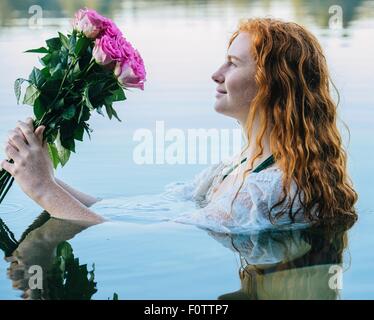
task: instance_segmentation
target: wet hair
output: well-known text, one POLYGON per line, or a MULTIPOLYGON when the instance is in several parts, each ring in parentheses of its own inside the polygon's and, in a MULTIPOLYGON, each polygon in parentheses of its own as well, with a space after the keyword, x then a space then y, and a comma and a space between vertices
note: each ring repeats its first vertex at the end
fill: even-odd
POLYGON ((283 198, 269 209, 269 218, 273 223, 279 218, 287 213, 293 222, 300 209, 307 220, 318 220, 343 215, 357 216, 354 206, 358 198, 347 172, 347 155, 342 145, 342 139, 337 127, 337 106, 331 95, 330 88, 333 84, 330 80, 326 59, 319 43, 315 36, 303 27, 295 23, 266 18, 241 20, 237 29, 230 38, 229 47, 240 32, 249 32, 252 40, 248 48, 257 65, 255 77, 257 92, 250 104, 248 116, 245 126, 246 141, 250 141, 255 116, 259 116, 260 126, 256 139, 256 152, 253 158, 249 160, 245 171, 244 178, 253 167, 254 160, 263 154, 262 140, 266 131, 270 129, 270 147, 277 164, 284 174, 282 179, 283 187, 283 198), (285 203, 287 197, 289 203, 275 214, 271 211, 285 203), (297 210, 292 210, 297 196, 302 207, 297 210), (293 197, 289 196, 292 181, 297 187, 293 197))

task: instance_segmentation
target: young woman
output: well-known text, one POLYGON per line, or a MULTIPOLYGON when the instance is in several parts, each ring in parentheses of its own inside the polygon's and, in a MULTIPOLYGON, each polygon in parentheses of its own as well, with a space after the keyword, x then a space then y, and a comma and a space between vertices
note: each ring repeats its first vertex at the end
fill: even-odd
MULTIPOLYGON (((237 120, 241 125, 247 138, 247 144, 241 153, 228 162, 223 162, 204 171, 193 185, 192 197, 203 207, 183 220, 198 222, 204 218, 204 225, 213 219, 230 228, 281 223, 304 222, 334 218, 345 215, 356 216, 354 205, 358 198, 347 173, 347 159, 337 127, 337 107, 331 98, 328 68, 320 45, 315 37, 304 28, 295 23, 284 22, 272 19, 248 19, 240 22, 238 29, 232 36, 229 42, 227 60, 211 77, 217 84, 216 111, 237 120)), ((93 211, 100 208, 100 201, 89 209, 98 199, 77 191, 55 178, 46 148, 42 143, 43 126, 33 131, 31 118, 25 122, 19 122, 17 128, 11 132, 5 151, 8 157, 14 160, 13 164, 3 160, 2 167, 11 173, 24 192, 53 216, 59 218, 100 222, 104 219, 93 211)))

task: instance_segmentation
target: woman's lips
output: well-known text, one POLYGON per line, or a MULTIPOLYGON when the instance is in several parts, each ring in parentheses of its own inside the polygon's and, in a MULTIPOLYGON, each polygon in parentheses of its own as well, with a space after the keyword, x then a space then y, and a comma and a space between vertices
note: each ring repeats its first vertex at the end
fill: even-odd
POLYGON ((217 98, 226 94, 226 92, 218 91, 217 89, 216 94, 216 96, 217 98))

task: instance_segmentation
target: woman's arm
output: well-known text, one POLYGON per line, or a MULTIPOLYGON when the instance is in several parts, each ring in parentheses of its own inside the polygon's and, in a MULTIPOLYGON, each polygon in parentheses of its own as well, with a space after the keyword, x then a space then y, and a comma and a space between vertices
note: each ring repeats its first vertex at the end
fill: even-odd
POLYGON ((64 182, 60 180, 57 178, 55 178, 56 183, 84 205, 88 207, 92 206, 92 205, 100 200, 100 199, 97 198, 84 193, 80 191, 73 188, 64 182))
MULTIPOLYGON (((95 203, 101 199, 99 199, 79 191, 73 188, 59 179, 55 178, 56 183, 59 185, 74 197, 83 204, 88 207, 92 206, 95 203)), ((24 136, 22 130, 17 127, 15 130, 23 137, 25 142, 27 142, 26 137, 24 136)), ((29 119, 30 119, 32 118, 30 118, 26 120, 26 124, 29 119)), ((31 124, 31 119, 30 121, 31 124)))
MULTIPOLYGON (((13 159, 13 163, 3 160, 0 166, 10 173, 21 188, 26 194, 54 217, 64 219, 89 221, 93 223, 99 223, 105 220, 91 211, 81 202, 56 182, 54 177, 52 164, 48 152, 47 144, 43 140, 44 125, 39 127, 34 132, 32 119, 30 117, 26 123, 18 121, 18 129, 11 131, 5 152, 9 159, 13 159)), ((92 198, 88 199, 84 196, 84 201, 93 202, 92 198)))
POLYGON ((44 191, 40 192, 39 195, 34 197, 34 201, 35 201, 52 216, 56 218, 71 220, 88 221, 94 223, 100 223, 104 221, 103 218, 87 208, 84 204, 66 190, 56 182, 52 182, 44 185, 44 191))

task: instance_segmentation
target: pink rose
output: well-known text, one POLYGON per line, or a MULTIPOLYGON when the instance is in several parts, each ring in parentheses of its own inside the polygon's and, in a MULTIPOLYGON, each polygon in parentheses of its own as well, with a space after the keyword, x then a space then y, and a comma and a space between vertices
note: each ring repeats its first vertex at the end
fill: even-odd
POLYGON ((100 15, 94 10, 85 8, 86 9, 81 9, 75 14, 75 18, 73 22, 74 29, 78 31, 83 33, 87 38, 95 39, 101 32, 105 30, 108 25, 109 21, 108 19, 100 15))
POLYGON ((120 62, 118 61, 114 71, 115 75, 120 83, 125 87, 140 88, 138 89, 144 90, 144 83, 146 75, 144 64, 143 60, 137 50, 134 50, 132 55, 130 59, 126 59, 120 62))
POLYGON ((103 35, 101 38, 96 39, 94 48, 92 53, 95 60, 98 64, 102 65, 106 65, 114 61, 121 61, 123 57, 123 53, 122 46, 123 45, 122 38, 112 38, 107 35, 103 35))
POLYGON ((118 37, 122 38, 122 36, 123 36, 121 31, 117 26, 116 24, 111 21, 112 20, 107 19, 107 21, 104 32, 107 35, 114 38, 118 37))

